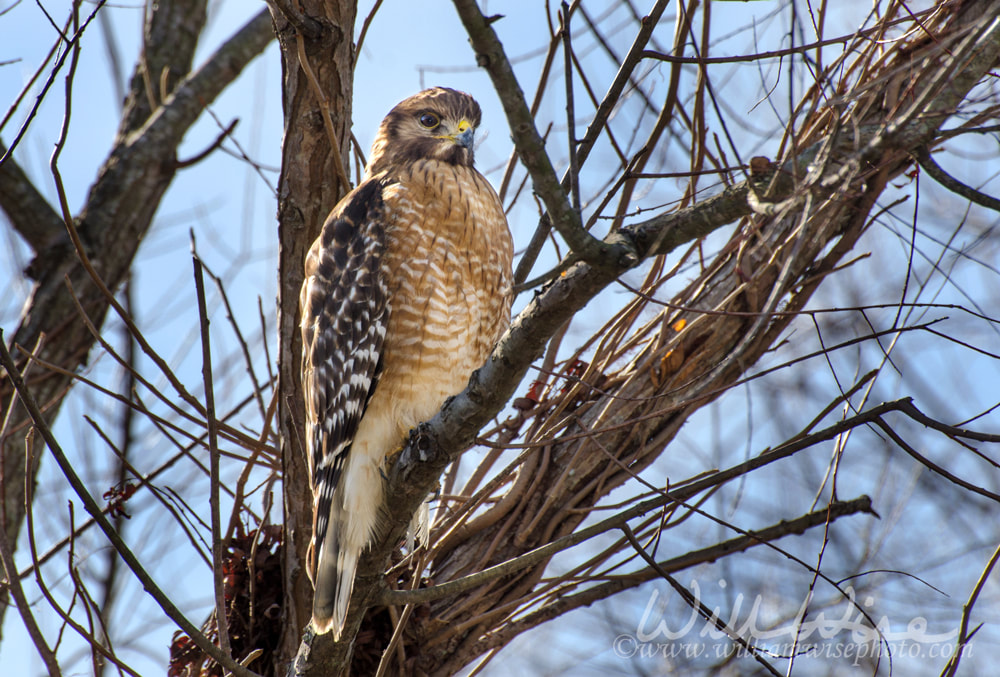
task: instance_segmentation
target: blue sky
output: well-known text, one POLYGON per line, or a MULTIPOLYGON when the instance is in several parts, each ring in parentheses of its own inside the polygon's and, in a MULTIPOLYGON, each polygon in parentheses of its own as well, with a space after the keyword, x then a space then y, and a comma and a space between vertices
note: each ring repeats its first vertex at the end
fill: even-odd
MULTIPOLYGON (((185 323, 170 321, 188 314, 193 299, 188 234, 193 229, 202 258, 225 280, 240 326, 257 327, 259 302, 270 313, 276 292, 275 205, 272 187, 276 185, 282 129, 280 67, 277 46, 273 43, 211 107, 223 125, 240 118, 235 136, 243 149, 264 168, 262 178, 238 158, 219 152, 177 176, 139 253, 135 312, 151 341, 196 391, 201 364, 190 356, 197 337, 185 323)), ((511 149, 504 116, 487 74, 477 68, 454 8, 442 0, 385 0, 371 27, 356 68, 353 132, 366 149, 383 115, 398 101, 426 86, 447 85, 473 93, 485 110, 476 163, 497 186, 511 149)), ((69 139, 60 162, 71 209, 79 209, 115 134, 118 106, 99 24, 93 24, 84 38, 69 139)), ((736 409, 707 409, 689 423, 675 444, 672 471, 683 475, 709 466, 726 449, 748 454, 764 447, 778 422, 759 422, 752 430, 743 403, 766 398, 766 384, 732 393, 724 404, 736 409), (719 417, 735 411, 736 423, 720 432, 719 417)), ((0 18, 0 61, 22 59, 0 67, 0 101, 11 102, 51 45, 56 34, 35 3, 24 1, 0 18)), ((745 156, 774 153, 779 113, 758 101, 778 76, 767 66, 720 71, 716 84, 725 85, 726 102, 750 128, 739 148, 745 156)), ((526 91, 534 89, 542 59, 536 49, 549 38, 542 2, 484 2, 486 12, 507 15, 495 25, 526 91)), ((165 553, 153 572, 159 581, 175 585, 191 618, 199 623, 210 599, 208 572, 193 557, 179 562, 166 557, 169 540, 158 541, 160 526, 144 515, 141 501, 128 536, 147 553, 165 553)), ((996 364, 962 353, 962 362, 935 347, 913 353, 925 359, 907 370, 907 376, 927 372, 930 383, 950 386, 942 410, 954 399, 988 403, 996 396, 996 364), (981 372, 970 387, 954 373, 956 363, 981 372)), ((151 649, 125 652, 142 674, 161 674, 172 628, 133 584, 120 605, 136 616, 128 640, 151 649)), ((772 17, 777 3, 714 3, 716 36, 754 20, 754 28, 733 39, 729 52, 781 48, 785 35, 772 17)), ((61 122, 63 80, 59 77, 15 156, 50 198, 55 195, 47 164, 61 122)), ((864 251, 884 255, 859 263, 860 280, 872 279, 869 301, 893 302, 874 281, 898 277, 906 262, 907 223, 895 213, 864 251)), ((0 326, 11 332, 29 288, 16 272, 26 263, 26 249, 4 228, 0 253, 0 326)), ((964 296, 949 288, 935 298, 964 304, 972 299, 996 310, 996 248, 976 254, 988 261, 961 277, 964 296)), ((199 61, 264 5, 258 2, 231 0, 212 3, 210 24, 199 52, 199 61)), ((138 49, 142 13, 137 0, 123 0, 105 8, 128 75, 138 49)), ((15 613, 8 613, 0 646, 0 664, 17 667, 14 674, 39 674, 41 667, 15 613)), ((626 628, 635 624, 650 594, 644 587, 618 607, 573 619, 579 632, 602 632, 603 615, 620 615, 626 628)), ((92 434, 80 420, 96 403, 75 390, 58 423, 60 437, 83 440, 92 434)), ((618 307, 622 289, 609 290, 574 327, 566 343, 572 349, 607 318, 608 299, 618 307)), ((987 160, 995 147, 980 149, 971 141, 953 162, 969 167, 978 184, 995 185, 996 166, 987 160)), ((48 535, 61 532, 67 519, 57 471, 43 466, 42 493, 62 499, 49 501, 54 513, 43 516, 48 535)), ((181 158, 196 155, 217 137, 220 125, 205 115, 188 134, 179 152, 181 158)), ((881 468, 874 460, 851 468, 859 484, 874 492, 889 484, 919 483, 919 473, 885 478, 864 476, 881 468)), ((510 218, 516 246, 525 246, 537 219, 530 198, 519 201, 510 218)), ((678 182, 663 180, 641 192, 636 203, 647 209, 661 209, 676 197, 678 182)), ((546 628, 531 640, 537 646, 548 639, 553 667, 576 649, 563 630, 546 628)), ((566 125, 560 97, 546 97, 539 116, 540 125, 552 122, 554 143, 562 143, 566 125)), ((763 490, 718 506, 723 515, 741 500, 765 503, 769 492, 780 493, 789 479, 777 471, 762 481, 763 490)), ((210 293, 214 342, 232 346, 219 297, 210 293)), ((610 640, 592 655, 579 658, 581 668, 607 675, 610 640)), ((843 374, 870 368, 879 355, 833 357, 843 374)), ((864 14, 862 8, 831 21, 826 35, 850 33, 864 14)), ((925 199, 919 209, 934 222, 949 223, 948 203, 925 199)), ((794 331, 783 352, 805 351, 813 340, 807 326, 794 331)), ((223 406, 231 406, 247 392, 237 377, 218 395, 223 406)), ((922 523, 941 528, 941 506, 913 506, 922 523)), ((99 380, 117 378, 109 360, 97 357, 87 374, 99 380)), ((602 80, 592 83, 600 97, 615 71, 609 60, 593 70, 602 80)), ((99 570, 104 546, 89 540, 94 550, 83 556, 83 565, 99 570)), ((1 134, 8 144, 27 110, 23 105, 1 134)), ((623 54, 631 39, 629 30, 611 34, 612 45, 623 54)), ((656 37, 669 45, 673 26, 669 9, 656 37)), ((97 495, 108 486, 99 466, 88 480, 97 495)), ((988 235, 991 217, 973 209, 970 218, 988 235)), ((68 2, 43 3, 58 21, 66 11, 68 2)), ((595 46, 582 39, 576 47, 601 62, 595 46)), ((887 386, 887 392, 910 393, 900 379, 887 386)), ((979 345, 995 345, 996 335, 984 330, 979 345)), ((535 272, 554 262, 554 252, 547 251, 535 272)), ((804 378, 829 379, 824 365, 804 378)), ((662 75, 655 67, 646 75, 656 87, 662 75)), ((806 414, 785 401, 788 418, 806 414)), ((148 433, 140 442, 156 450, 154 435, 148 433)), ((660 480, 667 474, 661 465, 649 471, 660 480)), ((933 244, 922 236, 918 244, 933 253, 933 244)), ((358 12, 363 19, 372 4, 366 1, 358 12)), ((180 489, 186 477, 180 475, 170 480, 180 489)), ((23 541, 17 554, 24 563, 27 550, 23 541)), ((686 168, 686 157, 678 153, 678 168, 686 168)), ((963 589, 957 588, 950 602, 959 602, 963 589)), ((949 230, 929 231, 945 240, 949 230)), ((595 171, 595 191, 604 175, 595 171)), ((81 454, 94 449, 81 442, 81 454)), ((267 338, 273 355, 273 331, 267 338)), ((634 115, 625 106, 619 115, 634 115)))

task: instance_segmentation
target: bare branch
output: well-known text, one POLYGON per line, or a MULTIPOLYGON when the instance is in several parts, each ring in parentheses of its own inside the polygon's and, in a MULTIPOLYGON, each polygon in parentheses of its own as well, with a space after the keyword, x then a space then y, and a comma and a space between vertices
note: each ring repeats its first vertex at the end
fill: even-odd
POLYGON ((123 541, 82 482, 51 431, 32 394, 25 385, 14 361, 6 347, 3 331, 0 329, 0 362, 21 401, 64 475, 82 501, 85 508, 146 590, 169 617, 183 629, 199 647, 238 677, 254 677, 255 673, 245 669, 223 653, 184 616, 162 589, 157 586, 131 550, 123 541))
MULTIPOLYGON (((8 539, 4 531, 0 529, 0 559, 5 571, 5 585, 13 598, 28 634, 40 655, 50 675, 61 675, 61 671, 53 651, 48 645, 33 616, 30 605, 21 585, 13 555, 8 539)), ((29 434, 26 444, 32 445, 33 434, 29 434)))
POLYGON ((994 551, 963 608, 963 612, 958 637, 956 641, 956 649, 942 672, 942 677, 952 677, 956 674, 963 654, 971 637, 976 631, 970 634, 968 631, 968 627, 972 610, 987 580, 1000 558, 1000 545, 994 551))
MULTIPOLYGON (((116 288, 127 274, 136 250, 174 174, 176 148, 207 102, 212 101, 273 38, 269 16, 264 10, 223 44, 197 72, 184 79, 152 116, 142 116, 143 128, 133 130, 125 121, 115 147, 93 187, 77 223, 87 225, 81 251, 91 256, 99 251, 100 269, 95 271, 106 287, 104 291, 92 285, 90 275, 79 265, 76 252, 70 247, 45 248, 33 264, 38 281, 33 291, 31 306, 12 337, 12 344, 34 345, 42 333, 48 337, 40 357, 71 372, 84 362, 94 339, 83 324, 64 322, 74 314, 74 300, 63 279, 67 272, 96 325, 100 325, 107 311, 109 290, 116 288)), ((24 483, 16 439, 9 436, 3 440, 5 501, 8 535, 12 539, 22 524, 24 507, 19 497, 24 483)), ((48 377, 39 383, 38 398, 50 404, 49 414, 53 416, 71 379, 63 375, 48 377)), ((156 33, 169 40, 169 52, 183 47, 187 42, 168 30, 161 33, 156 33)), ((45 206, 37 217, 52 233, 51 208, 45 206)), ((23 410, 16 411, 11 431, 26 419, 23 410)), ((197 27, 183 12, 175 17, 197 27)), ((7 399, 7 385, 0 386, 0 399, 7 399)), ((147 40, 147 50, 156 47, 147 40)))
POLYGON ((995 211, 1000 211, 1000 200, 985 194, 959 181, 944 171, 935 161, 927 149, 923 148, 917 151, 916 155, 920 167, 945 188, 975 203, 995 211))
POLYGON ((205 409, 210 455, 210 501, 213 574, 213 581, 219 648, 225 656, 232 656, 232 652, 226 620, 228 616, 224 581, 223 560, 224 537, 221 531, 221 507, 219 501, 219 457, 217 424, 215 410, 214 386, 209 329, 209 322, 207 314, 202 266, 196 250, 193 231, 190 235, 202 349, 202 372, 205 395, 205 409))
MULTIPOLYGON (((36 253, 43 251, 57 244, 66 242, 65 228, 61 218, 28 178, 12 156, 0 164, 0 205, 15 230, 20 234, 36 253)), ((8 150, 0 141, 0 155, 8 150)))
POLYGON ((470 38, 479 65, 488 71, 503 104, 516 148, 521 161, 531 175, 534 189, 545 205, 554 226, 576 254, 596 267, 629 268, 638 261, 628 242, 612 237, 602 242, 583 229, 580 214, 573 209, 545 151, 545 143, 535 127, 533 118, 502 46, 491 26, 491 20, 483 15, 474 0, 455 0, 454 4, 470 38))

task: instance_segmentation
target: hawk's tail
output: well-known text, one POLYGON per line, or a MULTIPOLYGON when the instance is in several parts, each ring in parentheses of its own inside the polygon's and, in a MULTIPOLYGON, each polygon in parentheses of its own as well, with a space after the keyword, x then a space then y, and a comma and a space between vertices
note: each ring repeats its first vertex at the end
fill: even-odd
POLYGON ((313 600, 312 619, 315 630, 319 635, 332 630, 335 642, 339 640, 343 630, 354 583, 358 560, 364 545, 346 542, 344 530, 346 518, 345 511, 334 501, 324 541, 319 547, 314 576, 315 591, 313 600))

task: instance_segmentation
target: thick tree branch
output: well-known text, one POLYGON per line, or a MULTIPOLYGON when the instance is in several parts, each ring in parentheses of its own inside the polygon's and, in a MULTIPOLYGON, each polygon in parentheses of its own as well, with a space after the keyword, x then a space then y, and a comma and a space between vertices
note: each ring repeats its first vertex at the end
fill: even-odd
POLYGON ((172 0, 168 2, 151 3, 144 14, 143 42, 139 57, 134 67, 119 129, 120 136, 138 129, 171 92, 179 79, 187 75, 191 70, 196 49, 207 19, 207 0, 172 0))
MULTIPOLYGON (((969 3, 961 19, 969 28, 949 44, 944 60, 938 42, 924 49, 932 52, 934 78, 913 79, 914 96, 905 101, 919 101, 920 109, 909 105, 881 123, 882 110, 872 112, 879 122, 854 127, 838 134, 835 128, 808 149, 709 200, 679 212, 667 214, 622 228, 620 236, 631 239, 640 259, 666 253, 744 217, 761 212, 782 217, 768 236, 783 237, 799 223, 798 211, 822 204, 838 210, 834 220, 818 210, 814 217, 824 237, 835 242, 844 232, 850 235, 813 269, 809 257, 795 264, 813 275, 796 294, 790 309, 800 308, 827 268, 834 265, 860 236, 866 215, 888 180, 909 165, 901 151, 930 141, 946 117, 954 112, 969 90, 996 61, 1000 50, 1000 24, 995 19, 996 2, 969 3), (859 192, 857 186, 868 180, 868 190, 859 192)), ((598 268, 580 260, 538 294, 512 324, 486 364, 472 376, 467 390, 447 402, 440 412, 413 436, 389 475, 387 530, 362 561, 355 585, 354 601, 340 649, 330 647, 325 638, 308 639, 303 648, 317 650, 346 664, 350 642, 359 627, 364 608, 379 599, 385 562, 401 537, 412 514, 447 465, 474 441, 476 433, 502 408, 554 332, 631 264, 598 268)), ((779 334, 788 318, 750 330, 734 326, 729 329, 737 342, 731 356, 689 390, 694 398, 685 407, 696 408, 716 396, 732 376, 753 363, 779 334), (741 355, 739 364, 732 355, 741 355)), ((649 448, 664 444, 686 414, 684 408, 673 423, 650 427, 649 448)), ((456 5, 471 15, 471 32, 492 33, 481 14, 459 1, 456 5)), ((784 272, 774 283, 782 290, 802 273, 784 272)), ((777 296, 761 298, 769 304, 755 317, 766 318, 777 296)), ((770 277, 762 275, 756 283, 766 285, 770 277)), ((809 241, 818 254, 823 244, 809 241)), ((652 397, 643 391, 632 397, 652 397)), ((718 275, 735 275, 723 268, 718 275)), ((515 93, 500 89, 502 96, 515 93)))
MULTIPOLYGON (((57 213, 27 177, 13 157, 8 157, 0 166, 0 205, 13 227, 25 240, 35 252, 41 251, 66 238, 64 223, 57 213)), ((0 141, 0 155, 6 154, 6 146, 0 141)))

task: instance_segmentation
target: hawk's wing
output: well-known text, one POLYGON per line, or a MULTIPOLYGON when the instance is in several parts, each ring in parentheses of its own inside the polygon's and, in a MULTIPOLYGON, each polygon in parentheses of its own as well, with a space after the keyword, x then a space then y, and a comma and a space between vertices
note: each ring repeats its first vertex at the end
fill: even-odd
POLYGON ((314 501, 314 527, 309 569, 312 574, 328 529, 334 492, 356 431, 379 377, 382 352, 388 318, 388 291, 380 268, 385 245, 383 186, 378 179, 369 179, 358 186, 340 202, 324 223, 321 237, 316 240, 306 258, 305 279, 300 298, 303 351, 302 376, 306 407, 306 432, 314 501))

